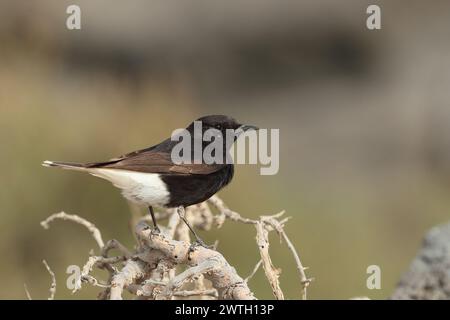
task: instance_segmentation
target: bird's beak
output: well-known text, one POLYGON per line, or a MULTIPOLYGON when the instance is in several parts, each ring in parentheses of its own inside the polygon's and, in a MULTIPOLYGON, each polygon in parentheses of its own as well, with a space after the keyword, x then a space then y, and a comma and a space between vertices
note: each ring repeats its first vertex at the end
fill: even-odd
POLYGON ((255 126, 251 125, 242 125, 238 128, 240 129, 245 132, 246 131, 253 130, 257 131, 255 130, 259 130, 259 128, 255 126))

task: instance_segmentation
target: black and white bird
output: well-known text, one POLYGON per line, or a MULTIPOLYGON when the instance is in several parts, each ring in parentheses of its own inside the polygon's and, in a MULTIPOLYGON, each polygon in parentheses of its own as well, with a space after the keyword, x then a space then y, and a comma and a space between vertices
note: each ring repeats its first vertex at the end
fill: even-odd
MULTIPOLYGON (((139 205, 148 207, 154 225, 155 231, 159 231, 155 217, 153 207, 173 208, 180 207, 185 207, 205 201, 232 181, 234 170, 233 164, 225 162, 208 164, 203 162, 199 163, 186 163, 176 164, 172 159, 171 155, 173 149, 178 142, 169 138, 151 147, 132 152, 104 162, 86 163, 77 163, 53 161, 44 161, 43 165, 49 167, 55 167, 84 172, 107 180, 120 189, 125 198, 139 205)), ((202 133, 209 129, 217 129, 225 138, 227 129, 237 130, 241 132, 249 130, 257 130, 257 127, 249 125, 242 125, 232 118, 224 115, 211 115, 197 119, 201 124, 202 133)), ((203 134, 194 133, 194 121, 185 129, 192 135, 192 146, 197 143, 202 146, 202 151, 210 142, 203 140, 203 134)), ((200 244, 205 245, 182 215, 180 215, 200 244)), ((228 153, 230 145, 223 138, 223 160, 228 153)), ((192 156, 194 158, 194 148, 191 148, 192 156)))

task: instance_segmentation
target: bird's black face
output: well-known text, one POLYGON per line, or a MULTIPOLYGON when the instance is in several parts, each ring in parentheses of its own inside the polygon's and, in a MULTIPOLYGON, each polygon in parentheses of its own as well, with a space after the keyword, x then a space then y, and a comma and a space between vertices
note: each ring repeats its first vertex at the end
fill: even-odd
MULTIPOLYGON (((229 156, 228 152, 232 145, 243 132, 249 130, 257 130, 257 127, 249 125, 243 125, 237 122, 234 118, 223 115, 212 115, 199 118, 189 125, 186 129, 191 133, 193 138, 192 143, 192 151, 193 157, 196 157, 195 152, 195 141, 201 140, 202 150, 208 147, 212 140, 216 142, 221 140, 223 144, 222 152, 224 154, 220 156, 224 164, 228 160, 229 156), (201 129, 197 127, 198 123, 201 123, 201 129)), ((216 155, 214 150, 211 155, 215 157, 216 155)))
POLYGON ((258 128, 254 126, 250 125, 243 125, 238 122, 233 118, 228 116, 222 115, 212 115, 208 116, 205 116, 198 119, 195 121, 202 121, 203 131, 210 129, 215 129, 221 131, 224 137, 226 134, 226 130, 229 129, 236 130, 241 129, 242 131, 253 130, 257 130, 258 128))
POLYGON ((235 129, 239 128, 240 125, 234 118, 223 115, 212 115, 208 116, 205 116, 198 119, 195 121, 201 121, 203 126, 204 130, 212 129, 216 129, 223 132, 227 129, 235 129))

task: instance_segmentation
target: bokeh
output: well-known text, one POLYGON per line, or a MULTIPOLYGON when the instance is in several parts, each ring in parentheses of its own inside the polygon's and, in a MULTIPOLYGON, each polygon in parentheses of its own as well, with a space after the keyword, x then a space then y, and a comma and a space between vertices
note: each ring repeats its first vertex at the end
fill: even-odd
MULTIPOLYGON (((192 1, 28 0, 0 1, 0 270, 2 299, 25 299, 24 283, 34 298, 46 299, 51 280, 41 261, 45 259, 57 275, 57 299, 94 298, 99 289, 86 286, 74 296, 66 287, 67 265, 82 265, 95 244, 84 228, 67 222, 57 222, 45 231, 38 223, 54 212, 63 211, 85 217, 99 226, 105 239, 115 238, 130 246, 134 243, 129 227, 131 207, 109 183, 84 174, 40 167, 43 160, 100 161, 157 143, 202 114, 226 114, 263 128, 280 128, 280 172, 273 176, 260 176, 258 166, 238 166, 233 183, 219 194, 231 208, 250 218, 285 210, 292 218, 285 228, 298 250, 309 275, 315 279, 308 292, 311 299, 345 299, 359 295, 377 299, 387 298, 419 248, 423 234, 432 226, 450 220, 450 37, 450 3, 446 1, 416 1, 304 0, 192 1), (81 6, 82 30, 66 30, 66 9, 71 3, 81 6), (382 30, 366 29, 367 5, 378 4, 382 11, 382 30), (367 266, 380 265, 382 278, 380 291, 366 288, 367 266)), ((254 227, 227 222, 222 229, 201 234, 209 243, 219 239, 219 249, 244 278, 258 261, 254 227)), ((282 270, 280 281, 288 299, 299 299, 299 286, 294 261, 285 246, 273 235, 270 246, 274 264, 282 270)), ((249 284, 259 298, 273 297, 261 269, 249 284)))

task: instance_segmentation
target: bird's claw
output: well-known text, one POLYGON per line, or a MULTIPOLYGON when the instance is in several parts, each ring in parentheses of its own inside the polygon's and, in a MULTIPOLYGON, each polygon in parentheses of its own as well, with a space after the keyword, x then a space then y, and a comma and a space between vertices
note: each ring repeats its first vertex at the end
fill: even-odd
POLYGON ((156 226, 152 229, 151 233, 155 235, 157 235, 161 233, 160 229, 158 229, 160 228, 156 226))
POLYGON ((190 246, 189 251, 194 251, 196 247, 200 246, 207 249, 211 249, 214 247, 212 246, 207 245, 204 241, 199 238, 198 238, 193 242, 192 242, 190 246))

